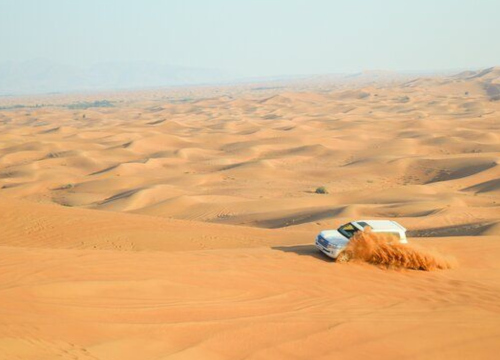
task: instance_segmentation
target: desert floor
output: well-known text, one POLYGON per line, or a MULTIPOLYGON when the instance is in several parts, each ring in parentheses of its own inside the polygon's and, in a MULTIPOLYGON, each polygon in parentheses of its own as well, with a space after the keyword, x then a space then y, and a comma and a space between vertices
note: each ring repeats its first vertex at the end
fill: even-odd
POLYGON ((0 99, 0 360, 91 359, 95 360, 170 359, 497 359, 500 347, 500 69, 494 68, 446 77, 351 84, 265 87, 213 88, 0 99), (389 269, 361 262, 339 264, 318 253, 312 244, 317 233, 353 219, 393 218, 409 229, 410 241, 424 249, 434 249, 457 262, 453 269, 427 272, 403 269, 389 269), (66 105, 109 98, 113 107, 71 106, 66 105), (318 186, 327 187, 329 194, 315 194, 318 186))

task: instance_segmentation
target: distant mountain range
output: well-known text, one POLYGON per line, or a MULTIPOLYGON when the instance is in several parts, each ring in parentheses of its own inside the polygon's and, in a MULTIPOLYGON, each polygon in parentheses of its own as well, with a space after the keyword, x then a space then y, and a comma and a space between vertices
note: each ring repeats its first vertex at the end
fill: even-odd
POLYGON ((394 83, 409 81, 405 86, 416 86, 423 82, 437 82, 443 85, 451 83, 466 83, 475 82, 493 99, 500 99, 500 68, 496 67, 475 71, 466 71, 450 76, 451 72, 419 73, 415 72, 405 73, 381 70, 372 70, 348 74, 303 75, 243 78, 239 78, 218 70, 166 65, 146 62, 114 62, 102 63, 87 67, 81 67, 64 65, 43 59, 29 61, 0 63, 0 96, 110 90, 158 88, 176 86, 240 83, 258 83, 306 81, 366 86, 384 83, 394 83))
POLYGON ((140 62, 102 63, 87 67, 80 67, 64 65, 42 59, 22 62, 8 62, 0 64, 0 95, 35 94, 40 93, 128 89, 189 85, 222 82, 229 80, 229 76, 223 72, 215 70, 164 65, 154 63, 140 62))

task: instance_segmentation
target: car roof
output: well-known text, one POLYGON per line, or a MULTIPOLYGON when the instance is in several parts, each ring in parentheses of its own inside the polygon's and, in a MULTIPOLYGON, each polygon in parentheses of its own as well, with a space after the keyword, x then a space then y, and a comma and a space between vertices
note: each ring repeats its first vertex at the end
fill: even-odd
POLYGON ((396 232, 406 231, 406 229, 401 225, 395 221, 389 220, 358 220, 353 222, 358 225, 358 226, 363 228, 367 226, 370 226, 373 230, 380 231, 398 231, 396 232))

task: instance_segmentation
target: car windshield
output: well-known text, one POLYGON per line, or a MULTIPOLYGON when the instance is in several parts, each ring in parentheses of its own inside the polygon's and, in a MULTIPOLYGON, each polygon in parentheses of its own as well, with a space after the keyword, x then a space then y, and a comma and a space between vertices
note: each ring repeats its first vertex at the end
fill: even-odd
POLYGON ((352 223, 348 223, 346 224, 341 226, 338 230, 340 233, 348 239, 350 239, 355 233, 359 231, 359 229, 355 227, 352 223))

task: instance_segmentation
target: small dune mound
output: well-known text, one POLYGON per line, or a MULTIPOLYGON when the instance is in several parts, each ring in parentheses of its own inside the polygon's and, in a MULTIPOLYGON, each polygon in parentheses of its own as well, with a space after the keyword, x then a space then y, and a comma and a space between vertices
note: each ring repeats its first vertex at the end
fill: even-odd
POLYGON ((477 193, 500 193, 500 179, 495 179, 477 184, 469 187, 463 190, 470 191, 474 191, 477 193))
POLYGON ((489 226, 485 227, 481 233, 481 235, 490 236, 499 236, 500 234, 500 222, 495 222, 497 223, 490 224, 489 226))
POLYGON ((175 151, 176 156, 182 159, 195 160, 199 160, 210 159, 217 156, 217 152, 212 150, 193 147, 186 147, 175 151))
POLYGON ((412 245, 402 244, 398 242, 391 236, 384 235, 373 233, 369 228, 364 231, 357 233, 351 240, 346 250, 350 259, 361 261, 388 268, 421 270, 425 271, 429 271, 441 269, 449 269, 454 267, 455 262, 436 252, 420 249, 412 245))

